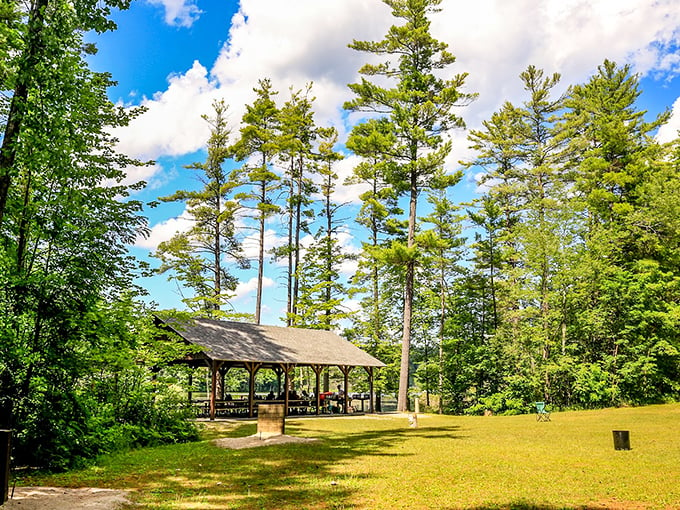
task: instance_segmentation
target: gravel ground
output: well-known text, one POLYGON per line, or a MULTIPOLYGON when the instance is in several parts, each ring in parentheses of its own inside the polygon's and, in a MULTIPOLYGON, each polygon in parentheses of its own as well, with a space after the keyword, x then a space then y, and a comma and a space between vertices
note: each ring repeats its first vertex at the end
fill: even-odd
POLYGON ((121 508, 123 504, 130 503, 124 491, 94 488, 82 488, 76 489, 45 487, 16 487, 12 498, 0 507, 3 510, 115 510, 121 508))
POLYGON ((214 440, 214 444, 220 447, 234 449, 248 448, 266 446, 278 444, 310 442, 317 441, 317 439, 309 438, 304 438, 285 435, 278 435, 260 438, 258 434, 249 436, 237 438, 225 438, 214 440))

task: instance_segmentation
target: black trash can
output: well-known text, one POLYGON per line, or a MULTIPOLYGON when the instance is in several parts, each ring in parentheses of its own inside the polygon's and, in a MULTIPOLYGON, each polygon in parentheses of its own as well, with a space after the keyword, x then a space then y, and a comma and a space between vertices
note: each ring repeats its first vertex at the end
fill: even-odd
POLYGON ((12 433, 10 430, 0 430, 0 507, 8 500, 9 494, 10 464, 11 445, 12 433))
POLYGON ((629 431, 625 430, 614 430, 613 433, 614 446, 615 450, 630 450, 630 436, 629 431))

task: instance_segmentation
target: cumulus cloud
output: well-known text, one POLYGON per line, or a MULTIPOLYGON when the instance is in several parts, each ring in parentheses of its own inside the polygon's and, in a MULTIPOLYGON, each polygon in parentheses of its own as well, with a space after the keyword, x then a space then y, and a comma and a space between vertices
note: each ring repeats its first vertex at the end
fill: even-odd
POLYGON ((191 27, 194 22, 198 19, 202 12, 195 3, 195 0, 147 0, 149 4, 163 7, 165 11, 164 19, 167 24, 174 26, 187 27, 191 27))
POLYGON ((643 74, 665 72, 674 73, 673 57, 669 58, 668 47, 680 41, 680 11, 677 0, 630 0, 593 2, 582 0, 566 0, 558 2, 542 2, 538 0, 519 0, 514 2, 491 1, 443 4, 444 11, 433 19, 433 34, 448 43, 458 60, 454 67, 457 72, 468 72, 467 90, 479 93, 479 98, 461 113, 469 126, 476 127, 505 101, 521 102, 524 98, 518 75, 531 64, 550 73, 559 72, 562 76, 561 90, 565 90, 568 85, 585 81, 606 58, 621 64, 630 63, 636 72, 643 74))
MULTIPOLYGON (((246 300, 254 297, 252 294, 256 292, 258 279, 254 277, 246 282, 241 282, 237 285, 234 298, 232 299, 233 301, 240 300, 246 300)), ((271 279, 267 277, 263 277, 262 284, 264 288, 269 288, 274 286, 275 282, 271 279)))
POLYGON ((660 127, 655 138, 661 143, 667 143, 673 141, 679 136, 680 128, 680 96, 674 103, 671 116, 667 123, 660 127))
POLYGON ((193 152, 201 148, 209 135, 209 126, 200 116, 211 111, 211 104, 217 96, 216 91, 217 84, 209 79, 207 69, 195 60, 191 69, 183 74, 170 76, 168 90, 161 92, 157 92, 152 99, 144 98, 140 104, 148 110, 136 118, 128 126, 114 129, 113 133, 119 140, 118 147, 123 153, 142 159, 154 159, 160 156, 178 156, 193 152))
POLYGON ((160 243, 171 239, 176 234, 180 232, 184 232, 190 229, 193 223, 192 217, 186 209, 179 217, 174 217, 156 224, 151 227, 148 237, 139 237, 135 243, 136 247, 149 249, 155 251, 160 243))
MULTIPOLYGON (((238 123, 244 109, 255 97, 252 89, 260 78, 269 77, 279 90, 281 103, 287 98, 287 87, 301 88, 312 81, 317 123, 336 126, 343 137, 347 131, 341 104, 352 96, 346 85, 359 79, 358 70, 372 56, 349 49, 346 45, 353 40, 379 40, 394 21, 386 4, 361 0, 297 0, 292 10, 290 2, 278 0, 241 0, 239 12, 233 18, 227 41, 209 71, 205 63, 195 62, 191 69, 170 76, 168 89, 140 102, 149 110, 120 133, 121 144, 131 155, 148 158, 186 154, 203 146, 209 129, 199 116, 210 111, 213 98, 224 97, 231 106, 233 123, 238 123)), ((447 42, 458 60, 450 72, 468 72, 467 91, 479 93, 479 99, 460 111, 470 128, 477 127, 506 100, 521 102, 524 96, 518 76, 529 64, 562 74, 562 91, 570 84, 584 81, 605 58, 633 65, 636 72, 666 80, 680 71, 680 11, 677 0, 564 0, 559 2, 486 0, 480 2, 442 3, 443 11, 433 17, 433 36, 447 42)), ((166 18, 188 19, 197 14, 196 3, 180 0, 151 0, 166 7, 166 18)), ((454 152, 447 164, 453 168, 469 155, 465 131, 453 133, 454 152)))

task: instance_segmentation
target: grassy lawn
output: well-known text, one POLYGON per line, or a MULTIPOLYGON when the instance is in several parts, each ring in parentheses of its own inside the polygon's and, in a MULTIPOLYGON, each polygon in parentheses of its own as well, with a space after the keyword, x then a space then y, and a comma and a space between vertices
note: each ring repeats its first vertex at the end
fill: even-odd
POLYGON ((99 465, 85 470, 21 480, 23 485, 90 486, 129 489, 141 509, 404 509, 614 509, 680 509, 680 405, 671 405, 578 412, 554 413, 550 423, 538 423, 532 415, 509 417, 460 417, 420 415, 418 429, 409 428, 406 416, 395 415, 328 418, 290 418, 286 424, 287 434, 321 439, 316 442, 280 445, 238 450, 219 449, 210 442, 211 438, 245 436, 255 433, 255 422, 220 422, 206 425, 203 442, 139 450, 100 459, 99 465), (614 451, 612 430, 630 430, 631 451, 614 451))

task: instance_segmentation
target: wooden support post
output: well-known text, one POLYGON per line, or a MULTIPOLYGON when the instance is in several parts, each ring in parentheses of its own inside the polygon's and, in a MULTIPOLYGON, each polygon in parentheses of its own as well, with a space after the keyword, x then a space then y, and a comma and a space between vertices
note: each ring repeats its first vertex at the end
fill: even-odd
POLYGON ((217 380, 218 373, 220 368, 223 363, 222 361, 210 360, 209 362, 209 366, 211 373, 211 390, 209 400, 209 414, 210 420, 215 420, 216 414, 216 402, 217 380))
POLYGON ((253 418, 254 414, 255 387, 255 378, 257 373, 261 366, 261 363, 250 362, 246 362, 245 367, 249 374, 249 394, 248 398, 249 402, 248 407, 248 416, 253 418))
POLYGON ((11 430, 0 430, 0 507, 8 500, 9 496, 10 462, 11 450, 12 432, 11 430))
POLYGON ((316 409, 316 415, 320 415, 320 407, 321 403, 320 394, 320 375, 324 368, 322 365, 310 365, 315 374, 315 387, 316 409))
MULTIPOLYGON (((375 412, 374 403, 374 378, 373 367, 364 367, 368 374, 369 378, 369 411, 371 414, 375 412)), ((362 403, 363 406, 363 400, 362 403)))
POLYGON ((343 374, 344 378, 344 384, 343 389, 344 393, 343 406, 343 413, 346 414, 348 413, 348 402, 349 398, 348 385, 348 379, 349 373, 353 367, 349 366, 343 365, 338 367, 343 374))
POLYGON ((290 375, 291 371, 295 368, 294 364, 283 363, 279 365, 284 375, 284 399, 285 411, 284 409, 285 416, 288 416, 289 408, 289 403, 290 381, 290 375))

